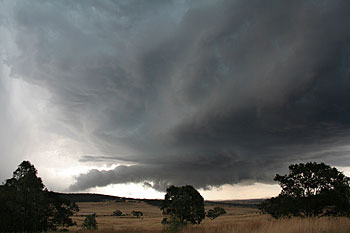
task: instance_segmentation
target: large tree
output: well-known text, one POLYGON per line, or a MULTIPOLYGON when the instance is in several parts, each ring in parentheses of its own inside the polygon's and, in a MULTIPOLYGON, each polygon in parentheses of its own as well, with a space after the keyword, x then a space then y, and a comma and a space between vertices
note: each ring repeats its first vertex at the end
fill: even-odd
POLYGON ((284 216, 306 216, 308 217, 322 215, 349 215, 350 211, 349 178, 335 168, 323 163, 308 162, 308 163, 293 164, 289 166, 289 174, 284 175, 282 176, 277 174, 274 179, 276 181, 280 184, 282 190, 278 197, 271 198, 265 201, 260 205, 260 209, 276 218, 284 216))
POLYGON ((37 177, 37 171, 33 165, 28 161, 23 161, 14 172, 11 179, 6 180, 4 184, 0 186, 0 219, 7 224, 0 224, 0 232, 39 232, 51 230, 57 230, 57 226, 68 227, 74 225, 73 221, 69 217, 79 208, 74 204, 67 200, 60 198, 56 193, 50 192, 46 189, 40 177, 37 177))
POLYGON ((161 208, 163 210, 163 214, 167 216, 167 217, 163 219, 162 223, 166 224, 179 223, 185 225, 188 223, 195 224, 199 224, 205 217, 204 200, 200 193, 190 185, 179 187, 172 186, 168 188, 163 202, 161 208))

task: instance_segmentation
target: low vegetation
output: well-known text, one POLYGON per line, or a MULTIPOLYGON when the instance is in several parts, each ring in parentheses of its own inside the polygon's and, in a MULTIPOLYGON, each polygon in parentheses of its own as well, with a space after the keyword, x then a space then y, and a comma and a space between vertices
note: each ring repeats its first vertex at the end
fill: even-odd
POLYGON ((133 210, 131 213, 131 215, 136 217, 139 218, 143 216, 143 213, 141 211, 137 211, 133 210))
POLYGON ((97 224, 96 217, 95 215, 87 215, 82 225, 83 229, 92 230, 97 230, 98 228, 97 224))
POLYGON ((117 209, 117 210, 113 212, 113 215, 116 216, 123 216, 126 215, 121 212, 123 211, 121 211, 117 209))
POLYGON ((214 209, 210 209, 207 211, 207 215, 206 215, 209 219, 213 220, 218 217, 222 215, 226 214, 226 212, 224 208, 220 207, 215 207, 214 209))

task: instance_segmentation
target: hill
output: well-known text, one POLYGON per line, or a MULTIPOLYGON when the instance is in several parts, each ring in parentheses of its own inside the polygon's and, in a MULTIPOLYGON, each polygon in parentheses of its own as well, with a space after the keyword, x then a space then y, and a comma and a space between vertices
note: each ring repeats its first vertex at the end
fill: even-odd
MULTIPOLYGON (((160 206, 162 201, 163 200, 157 199, 143 199, 131 198, 121 197, 109 195, 90 193, 57 193, 61 197, 67 199, 73 202, 103 202, 107 201, 124 202, 126 201, 131 202, 144 202, 151 205, 156 206, 160 206)), ((210 206, 213 205, 217 205, 235 207, 240 207, 255 208, 257 204, 263 201, 265 199, 253 199, 249 200, 236 200, 214 201, 205 201, 205 204, 210 206)))

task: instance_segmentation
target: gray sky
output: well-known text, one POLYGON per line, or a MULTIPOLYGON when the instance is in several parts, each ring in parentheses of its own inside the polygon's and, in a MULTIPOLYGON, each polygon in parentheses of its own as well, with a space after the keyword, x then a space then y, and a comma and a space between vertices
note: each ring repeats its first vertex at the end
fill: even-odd
MULTIPOLYGON (((23 159, 29 159, 35 164, 48 188, 63 191, 102 191, 110 185, 137 184, 147 192, 162 191, 170 184, 179 185, 190 184, 202 190, 258 184, 271 184, 275 173, 285 173, 289 163, 322 161, 334 166, 349 167, 350 133, 350 2, 338 0, 280 1, 204 1, 200 0, 98 1, 16 1, 0 0, 0 76, 0 122, 1 126, 0 137, 0 179, 8 178, 23 159)), ((217 199, 223 198, 217 190, 217 199)))

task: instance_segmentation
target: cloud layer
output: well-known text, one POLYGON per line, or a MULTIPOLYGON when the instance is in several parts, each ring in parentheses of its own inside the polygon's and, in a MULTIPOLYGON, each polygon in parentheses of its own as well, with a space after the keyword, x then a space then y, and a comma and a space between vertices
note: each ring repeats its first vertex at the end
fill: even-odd
POLYGON ((39 1, 7 3, 9 14, 4 23, 15 39, 17 51, 7 56, 6 63, 11 69, 12 76, 47 89, 51 94, 50 104, 60 110, 56 117, 61 123, 61 128, 54 127, 47 129, 97 148, 90 154, 76 158, 84 162, 124 163, 113 170, 94 170, 76 177, 76 183, 69 188, 74 191, 111 184, 141 182, 160 190, 171 184, 191 184, 199 188, 246 182, 270 182, 275 173, 283 170, 289 163, 310 160, 325 161, 335 165, 348 165, 350 126, 350 20, 348 1, 187 1, 39 1))

